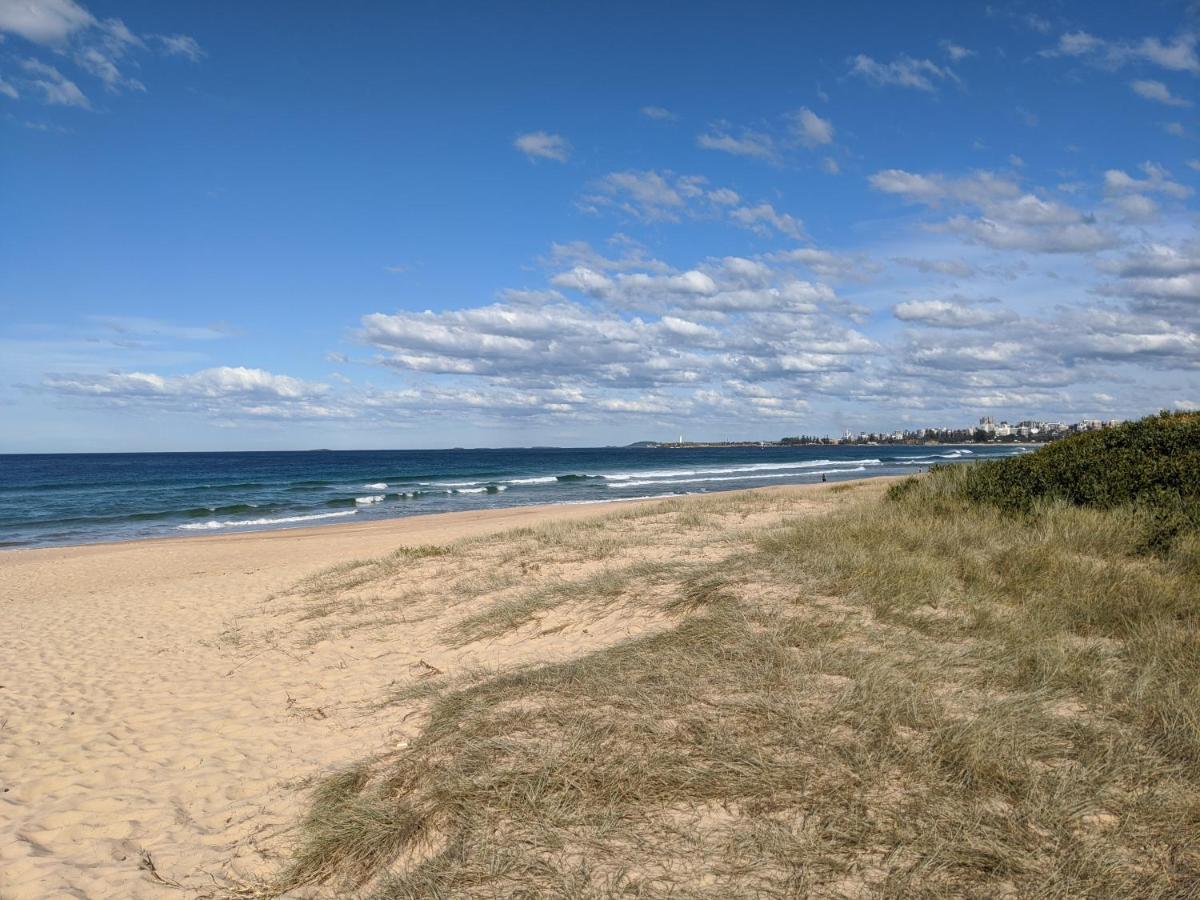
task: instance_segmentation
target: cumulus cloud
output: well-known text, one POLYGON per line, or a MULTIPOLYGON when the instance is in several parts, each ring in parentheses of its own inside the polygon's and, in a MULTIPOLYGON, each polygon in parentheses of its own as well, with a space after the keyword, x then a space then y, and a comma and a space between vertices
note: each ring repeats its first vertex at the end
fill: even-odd
POLYGON ((959 206, 973 210, 977 215, 955 215, 936 226, 940 230, 960 235, 970 241, 996 249, 1045 253, 1091 252, 1114 246, 1118 238, 1093 218, 1064 203, 1024 191, 1017 182, 992 172, 977 172, 965 177, 952 178, 937 174, 919 174, 891 168, 870 176, 869 183, 875 190, 900 196, 909 202, 936 208, 959 206))
POLYGON ((1132 90, 1141 97, 1170 106, 1183 107, 1188 107, 1192 105, 1191 101, 1175 96, 1163 82, 1154 80, 1134 80, 1130 85, 1132 90))
POLYGON ((834 138, 834 128, 830 121, 821 117, 806 107, 803 107, 792 116, 794 130, 800 143, 809 148, 831 144, 834 138))
POLYGON ((96 25, 96 19, 85 9, 71 0, 0 0, 0 31, 18 35, 32 42, 42 44, 60 44, 76 33, 96 25))
POLYGON ((957 62, 972 56, 976 55, 974 51, 948 40, 940 42, 943 49, 952 61, 957 62))
POLYGON ((523 153, 532 161, 540 159, 547 159, 565 163, 569 158, 571 149, 569 143, 560 135, 542 131, 536 131, 519 135, 514 141, 514 147, 523 153))
POLYGON ((688 218, 721 220, 766 236, 776 234, 799 239, 804 235, 803 223, 792 215, 778 210, 770 203, 749 204, 736 192, 728 188, 714 186, 703 176, 677 174, 668 170, 629 170, 608 174, 594 183, 593 190, 582 197, 581 206, 585 211, 594 212, 615 208, 638 220, 646 222, 678 222, 688 218))
POLYGON ((815 248, 799 248, 772 254, 771 258, 778 261, 796 263, 803 265, 819 277, 836 281, 848 281, 867 282, 880 271, 881 266, 865 254, 859 253, 841 253, 815 248))
POLYGON ((1150 243, 1132 250, 1119 260, 1107 264, 1105 268, 1116 276, 1116 280, 1105 285, 1101 291, 1108 295, 1131 298, 1135 310, 1150 314, 1168 316, 1179 322, 1190 323, 1194 327, 1200 327, 1200 245, 1191 244, 1180 247, 1157 243, 1150 243))
POLYGON ((1139 167, 1146 177, 1139 179, 1131 176, 1123 170, 1112 169, 1105 171, 1104 182, 1105 190, 1111 194, 1132 193, 1160 193, 1178 199, 1185 199, 1193 193, 1192 189, 1171 179, 1169 171, 1157 164, 1150 162, 1145 162, 1139 167))
POLYGON ((670 110, 664 107, 655 105, 648 105, 641 108, 642 115, 652 120, 662 122, 672 122, 677 121, 679 117, 670 110))
POLYGON ((678 221, 688 210, 690 204, 707 199, 706 180, 698 176, 679 176, 669 170, 662 172, 651 170, 629 170, 607 174, 595 184, 596 192, 584 197, 588 208, 614 205, 635 218, 645 221, 678 221))
POLYGON ((74 391, 99 395, 123 396, 133 394, 143 394, 163 396, 185 396, 209 398, 228 396, 245 396, 292 400, 316 397, 328 392, 327 386, 273 373, 255 368, 225 366, 202 370, 192 374, 170 377, 138 372, 123 374, 115 373, 84 380, 59 377, 49 382, 59 390, 69 392, 74 391))
POLYGON ((1197 35, 1189 32, 1165 41, 1157 37, 1147 37, 1134 41, 1120 41, 1108 40, 1084 31, 1075 31, 1062 34, 1054 47, 1042 51, 1042 56, 1080 58, 1111 68, 1117 68, 1130 63, 1148 63, 1173 71, 1200 73, 1200 58, 1197 54, 1197 35))
POLYGON ((41 389, 63 396, 85 398, 90 402, 224 416, 243 416, 253 418, 304 419, 336 417, 347 414, 322 401, 330 391, 329 386, 255 368, 220 366, 182 375, 169 376, 148 372, 114 372, 101 375, 63 373, 49 375, 42 380, 41 389))
MULTIPOLYGON (((796 409, 793 399, 799 386, 827 372, 849 370, 858 358, 878 350, 878 344, 842 321, 837 294, 826 285, 800 279, 763 258, 730 257, 707 261, 689 270, 664 273, 625 271, 605 273, 579 266, 553 274, 549 280, 558 291, 515 294, 490 305, 434 312, 376 313, 363 318, 359 339, 381 352, 381 364, 400 372, 471 379, 482 394, 499 389, 529 390, 550 387, 575 392, 559 404, 569 410, 596 409, 612 412, 686 410, 699 393, 722 393, 722 386, 736 381, 739 391, 751 392, 751 385, 787 384, 759 390, 759 402, 773 396, 782 409, 796 409)), ((754 415, 773 404, 747 401, 740 406, 741 416, 754 415)))
POLYGON ((778 153, 774 140, 769 134, 748 130, 743 130, 735 136, 725 131, 719 130, 700 134, 697 138, 697 145, 704 149, 714 150, 736 155, 757 158, 769 161, 778 161, 778 153))
POLYGON ((858 54, 850 59, 850 74, 861 78, 879 86, 896 86, 915 89, 928 92, 935 92, 939 82, 959 80, 950 69, 940 66, 928 59, 916 59, 902 55, 890 62, 884 63, 864 54, 858 54))
MULTIPOLYGON (((759 160, 774 165, 782 165, 794 151, 800 149, 813 150, 828 147, 834 143, 835 129, 831 121, 819 115, 808 107, 802 107, 797 110, 785 113, 755 128, 739 127, 727 122, 719 122, 697 136, 697 145, 701 148, 759 160)), ((826 157, 822 164, 825 171, 835 174, 840 170, 834 157, 826 157)))
POLYGON ((897 319, 908 322, 916 322, 930 326, 946 328, 977 328, 1014 320, 1016 315, 1010 310, 994 308, 967 302, 961 299, 931 299, 925 300, 906 301, 893 307, 893 312, 897 319))
POLYGON ((779 212, 769 203, 764 202, 753 206, 745 206, 732 210, 729 215, 731 221, 763 235, 773 231, 794 239, 801 239, 805 236, 802 222, 789 214, 779 212))

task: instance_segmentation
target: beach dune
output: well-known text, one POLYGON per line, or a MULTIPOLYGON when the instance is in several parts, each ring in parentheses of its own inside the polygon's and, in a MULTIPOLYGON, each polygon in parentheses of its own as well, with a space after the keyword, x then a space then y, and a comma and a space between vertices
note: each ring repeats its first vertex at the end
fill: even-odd
MULTIPOLYGON (((369 524, 0 553, 0 896, 8 900, 62 896, 127 898, 219 894, 231 885, 255 883, 278 869, 304 807, 306 782, 404 738, 391 719, 362 713, 414 665, 448 666, 461 661, 445 648, 438 620, 415 623, 382 643, 363 633, 298 646, 289 633, 263 638, 271 597, 318 570, 357 558, 378 556, 405 545, 443 544, 507 529, 604 516, 634 503, 519 508, 399 519, 369 524), (243 624, 254 619, 254 640, 246 641, 243 624)), ((646 623, 612 623, 612 634, 559 634, 538 652, 570 655, 586 642, 621 639, 646 623)), ((823 491, 817 486, 764 489, 770 494, 802 500, 823 491)), ((501 649, 484 663, 503 664, 501 649)))

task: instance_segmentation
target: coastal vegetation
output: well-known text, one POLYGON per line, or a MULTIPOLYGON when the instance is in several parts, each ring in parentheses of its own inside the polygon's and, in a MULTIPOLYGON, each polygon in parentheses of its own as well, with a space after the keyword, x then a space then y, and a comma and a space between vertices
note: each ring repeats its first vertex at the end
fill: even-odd
POLYGON ((1162 416, 1064 440, 1021 458, 944 468, 904 481, 721 495, 637 507, 595 519, 410 550, 321 574, 277 599, 298 634, 377 629, 379 640, 403 640, 403 621, 422 616, 442 620, 444 656, 415 666, 369 714, 420 725, 413 735, 316 784, 290 863, 263 891, 276 894, 312 883, 378 897, 1080 896, 1121 898, 1194 896, 1200 885, 1200 414, 1162 416))

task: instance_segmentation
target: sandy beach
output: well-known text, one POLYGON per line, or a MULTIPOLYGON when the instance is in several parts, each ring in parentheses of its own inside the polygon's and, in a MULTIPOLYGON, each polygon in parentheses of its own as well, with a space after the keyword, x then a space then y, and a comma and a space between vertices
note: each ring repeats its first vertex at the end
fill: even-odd
MULTIPOLYGON (((364 630, 322 640, 277 626, 271 598, 321 569, 408 546, 447 543, 503 531, 627 512, 649 502, 535 507, 405 518, 376 523, 0 553, 0 895, 7 900, 56 896, 123 897, 216 896, 273 874, 303 807, 305 782, 406 738, 416 725, 369 713, 389 685, 432 667, 504 664, 527 654, 564 657, 653 625, 633 617, 588 630, 562 630, 530 647, 482 642, 452 651, 442 638, 443 616, 375 633, 364 630)), ((787 499, 796 513, 809 509, 826 485, 765 489, 760 493, 787 499)))

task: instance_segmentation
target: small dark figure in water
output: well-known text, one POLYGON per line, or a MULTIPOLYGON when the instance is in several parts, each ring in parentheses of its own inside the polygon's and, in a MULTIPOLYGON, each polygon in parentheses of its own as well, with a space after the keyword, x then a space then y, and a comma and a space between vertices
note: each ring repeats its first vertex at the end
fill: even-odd
POLYGON ((823 483, 827 482, 827 478, 825 474, 822 474, 822 483, 823 483))

